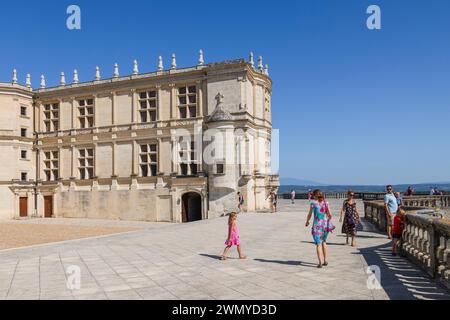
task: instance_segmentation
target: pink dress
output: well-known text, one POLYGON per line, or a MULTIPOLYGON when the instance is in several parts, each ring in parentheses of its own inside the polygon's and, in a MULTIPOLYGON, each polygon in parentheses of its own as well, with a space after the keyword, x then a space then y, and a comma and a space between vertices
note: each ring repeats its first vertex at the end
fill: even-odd
POLYGON ((240 243, 237 226, 236 224, 233 224, 232 231, 231 240, 230 242, 227 237, 227 241, 225 243, 225 245, 230 246, 234 246, 232 245, 239 246, 240 244, 240 243))

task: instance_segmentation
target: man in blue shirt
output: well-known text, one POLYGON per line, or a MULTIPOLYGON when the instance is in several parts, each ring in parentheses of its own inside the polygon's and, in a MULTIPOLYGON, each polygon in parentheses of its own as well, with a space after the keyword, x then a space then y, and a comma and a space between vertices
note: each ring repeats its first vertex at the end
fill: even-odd
POLYGON ((397 199, 394 194, 392 185, 388 185, 386 188, 387 193, 384 198, 385 207, 387 215, 387 225, 388 239, 391 239, 392 233, 393 224, 395 215, 397 212, 398 208, 398 204, 397 199))

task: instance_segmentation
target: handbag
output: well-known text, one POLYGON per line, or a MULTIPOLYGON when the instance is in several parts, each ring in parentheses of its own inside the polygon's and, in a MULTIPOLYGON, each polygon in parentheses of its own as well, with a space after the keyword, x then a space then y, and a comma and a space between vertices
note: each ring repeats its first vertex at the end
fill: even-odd
POLYGON ((334 231, 336 227, 335 226, 329 218, 327 221, 327 230, 328 232, 332 232, 334 231))

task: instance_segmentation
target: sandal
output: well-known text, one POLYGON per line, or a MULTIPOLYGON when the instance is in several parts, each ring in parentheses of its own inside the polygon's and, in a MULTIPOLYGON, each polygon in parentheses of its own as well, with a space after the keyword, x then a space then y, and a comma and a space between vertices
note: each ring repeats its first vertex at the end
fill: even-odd
POLYGON ((322 264, 318 264, 317 268, 322 268, 322 264))
POLYGON ((323 264, 323 266, 328 266, 328 262, 325 261, 323 264))

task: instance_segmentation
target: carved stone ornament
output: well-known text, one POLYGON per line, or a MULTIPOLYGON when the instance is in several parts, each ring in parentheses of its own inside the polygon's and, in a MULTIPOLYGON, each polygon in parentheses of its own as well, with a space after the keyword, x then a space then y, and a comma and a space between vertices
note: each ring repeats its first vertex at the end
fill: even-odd
POLYGON ((216 107, 212 114, 207 121, 212 122, 225 121, 229 121, 233 120, 232 114, 223 108, 223 102, 224 96, 219 92, 216 97, 217 103, 216 107))

